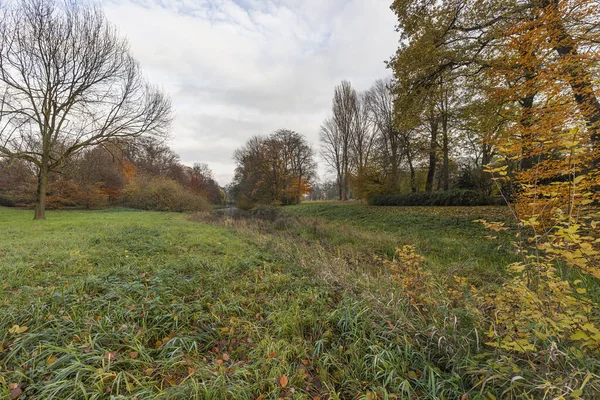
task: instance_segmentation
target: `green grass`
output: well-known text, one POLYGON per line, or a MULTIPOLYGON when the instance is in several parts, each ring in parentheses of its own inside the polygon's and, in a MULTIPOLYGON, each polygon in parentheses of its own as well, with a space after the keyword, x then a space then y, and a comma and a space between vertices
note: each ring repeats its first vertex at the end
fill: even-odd
POLYGON ((505 274, 506 266, 510 263, 516 261, 512 247, 510 234, 504 233, 496 234, 497 240, 484 239, 491 234, 481 224, 472 222, 481 218, 490 221, 506 221, 507 227, 511 225, 509 210, 505 207, 375 207, 362 204, 344 204, 308 203, 304 205, 285 208, 290 214, 306 218, 316 224, 324 224, 330 232, 328 239, 340 244, 350 243, 352 247, 362 247, 392 258, 395 247, 405 244, 415 245, 420 253, 426 256, 430 266, 440 272, 460 273, 486 283, 501 281, 505 274))
MULTIPOLYGON (((464 265, 464 272, 480 271, 511 258, 480 238, 471 220, 491 211, 459 209, 452 215, 429 215, 423 210, 383 212, 366 207, 321 205, 290 208, 289 212, 306 216, 299 225, 284 232, 269 222, 200 219, 200 224, 175 213, 134 212, 125 210, 48 212, 48 221, 32 221, 32 212, 0 208, 0 399, 10 398, 11 388, 19 384, 26 399, 248 399, 265 398, 378 399, 391 398, 456 399, 468 393, 469 399, 514 398, 528 390, 535 398, 538 373, 527 362, 482 347, 467 310, 440 307, 425 317, 408 305, 386 269, 373 256, 385 256, 392 246, 413 241, 428 257, 431 267, 452 274, 458 265, 464 265), (11 330, 15 325, 28 328, 20 333, 11 330), (285 375, 290 382, 282 388, 281 376, 285 375)), ((581 363, 594 372, 597 364, 582 356, 582 361, 569 360, 570 365, 581 363)), ((553 381, 562 377, 544 366, 544 380, 553 381)), ((500 269, 489 276, 500 277, 500 269)))

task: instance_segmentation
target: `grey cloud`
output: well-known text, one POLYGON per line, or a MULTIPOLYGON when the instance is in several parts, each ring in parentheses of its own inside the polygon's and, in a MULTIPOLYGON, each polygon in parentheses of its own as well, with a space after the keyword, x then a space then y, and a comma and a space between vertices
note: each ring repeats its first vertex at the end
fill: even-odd
POLYGON ((396 51, 397 39, 394 16, 389 9, 389 0, 176 0, 102 0, 108 16, 129 39, 133 53, 140 62, 149 80, 169 93, 173 101, 176 114, 171 145, 181 156, 184 163, 191 164, 196 161, 209 163, 221 183, 225 184, 232 178, 235 165, 231 158, 233 151, 253 135, 267 133, 283 127, 303 132, 317 148, 319 127, 329 110, 334 86, 344 79, 348 79, 360 90, 366 89, 375 79, 388 75, 383 63, 396 51))

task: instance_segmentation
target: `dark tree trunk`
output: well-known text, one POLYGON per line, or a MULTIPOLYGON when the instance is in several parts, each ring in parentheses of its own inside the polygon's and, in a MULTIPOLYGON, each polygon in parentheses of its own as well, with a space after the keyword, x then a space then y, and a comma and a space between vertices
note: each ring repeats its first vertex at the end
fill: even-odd
POLYGON ((411 160, 409 160, 410 177, 411 191, 412 193, 416 193, 417 192, 416 181, 416 176, 415 169, 412 162, 412 158, 411 160))
POLYGON ((438 121, 437 116, 431 115, 430 119, 431 137, 430 141, 429 158, 429 165, 426 183, 426 192, 432 192, 434 183, 436 169, 437 159, 437 143, 438 125, 438 121))
POLYGON ((395 191, 398 187, 399 177, 399 164, 398 149, 397 140, 394 140, 391 144, 392 169, 391 174, 392 189, 395 191))
POLYGON ((532 169, 535 163, 535 158, 532 153, 533 151, 533 136, 531 131, 532 123, 531 119, 532 117, 532 111, 535 95, 532 94, 525 97, 520 100, 520 104, 522 108, 520 123, 523 129, 522 148, 523 157, 521 161, 521 171, 532 169))
POLYGON ((445 109, 442 119, 443 148, 443 158, 442 181, 442 187, 444 191, 449 191, 449 148, 448 125, 448 117, 447 112, 445 109))
POLYGON ((46 220, 46 202, 48 179, 48 167, 49 161, 47 155, 42 156, 42 162, 38 173, 37 200, 34 219, 37 220, 46 220))

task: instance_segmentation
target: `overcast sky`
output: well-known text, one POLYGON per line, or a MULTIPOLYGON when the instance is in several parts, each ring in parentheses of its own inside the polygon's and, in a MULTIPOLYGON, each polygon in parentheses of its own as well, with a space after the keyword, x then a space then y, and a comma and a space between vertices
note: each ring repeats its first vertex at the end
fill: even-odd
POLYGON ((147 78, 167 92, 173 101, 175 117, 170 145, 181 157, 183 163, 205 162, 212 168, 220 184, 229 184, 234 172, 233 151, 253 135, 270 133, 280 127, 303 133, 318 151, 318 128, 329 113, 334 86, 344 79, 350 80, 357 89, 365 90, 377 79, 390 75, 384 64, 397 48, 398 34, 394 31, 395 17, 389 8, 392 0, 101 0, 108 17, 129 40, 134 55, 140 62, 147 78))

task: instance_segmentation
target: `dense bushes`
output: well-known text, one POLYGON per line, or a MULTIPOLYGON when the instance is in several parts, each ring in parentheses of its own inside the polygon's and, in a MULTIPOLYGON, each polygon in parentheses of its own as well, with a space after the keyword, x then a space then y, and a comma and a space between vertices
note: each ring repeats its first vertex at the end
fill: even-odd
POLYGON ((160 177, 136 176, 131 181, 126 187, 123 193, 123 205, 133 208, 145 210, 185 212, 183 211, 207 211, 211 208, 208 202, 204 197, 195 194, 185 188, 175 181, 171 179, 160 177))
POLYGON ((493 205, 504 205, 504 200, 500 197, 492 196, 488 196, 478 191, 472 190, 463 190, 456 189, 445 192, 421 193, 413 193, 397 195, 375 195, 369 198, 369 205, 386 206, 470 206, 493 205))

